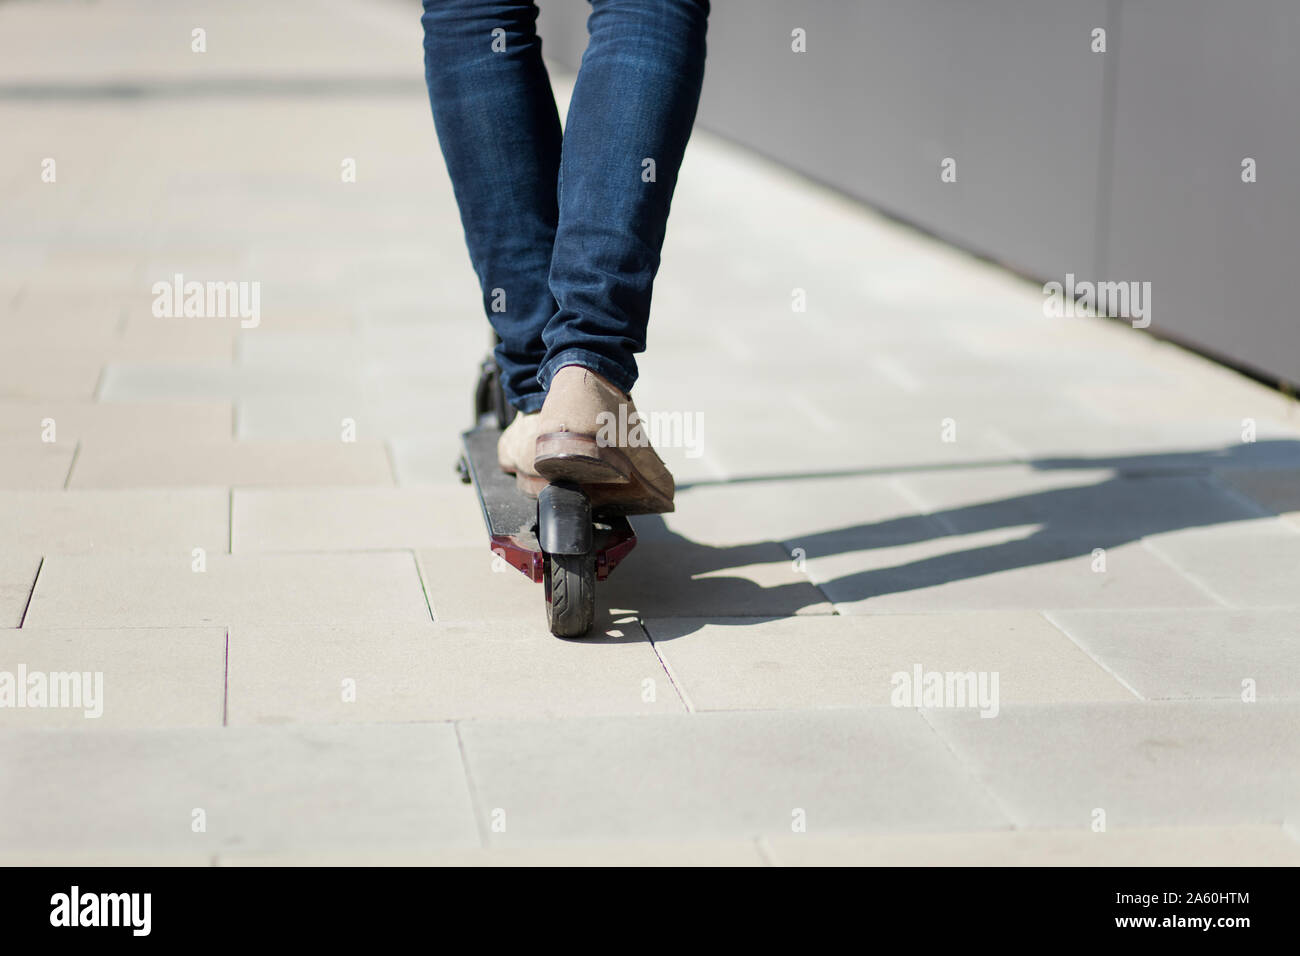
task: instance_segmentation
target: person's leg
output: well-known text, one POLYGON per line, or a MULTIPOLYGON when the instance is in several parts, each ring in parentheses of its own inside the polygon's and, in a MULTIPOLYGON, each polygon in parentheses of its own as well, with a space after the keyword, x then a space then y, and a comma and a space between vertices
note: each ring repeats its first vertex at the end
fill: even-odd
POLYGON ((530 0, 425 0, 423 17, 426 78, 438 138, 455 192, 471 260, 480 282, 486 314, 501 340, 495 352, 508 401, 523 412, 539 411, 545 394, 536 372, 544 357, 543 330, 558 308, 547 283, 558 216, 556 188, 561 151, 561 129, 536 30, 537 6, 530 0))
POLYGON ((579 69, 564 135, 559 182, 559 218, 550 272, 550 286, 559 308, 542 333, 547 352, 538 376, 547 393, 536 427, 534 479, 520 474, 520 486, 529 491, 549 480, 578 482, 594 505, 633 514, 672 512, 675 482, 643 432, 629 393, 638 373, 634 356, 645 348, 650 303, 674 187, 697 108, 704 68, 708 0, 592 0, 589 44, 579 69))
POLYGON ((542 333, 546 351, 539 378, 545 388, 563 365, 578 365, 595 372, 626 393, 637 379, 636 353, 644 351, 653 280, 658 269, 672 194, 696 113, 704 71, 708 0, 593 0, 588 25, 590 39, 577 76, 564 133, 559 176, 559 219, 550 266, 550 289, 559 306, 542 333))

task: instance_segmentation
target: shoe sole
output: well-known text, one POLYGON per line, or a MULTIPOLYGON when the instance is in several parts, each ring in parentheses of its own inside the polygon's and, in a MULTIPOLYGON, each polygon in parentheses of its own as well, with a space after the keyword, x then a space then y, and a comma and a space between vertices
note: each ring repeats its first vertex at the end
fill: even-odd
MULTIPOLYGON (((674 501, 640 480, 639 475, 632 480, 619 484, 579 484, 580 489, 589 497, 593 510, 608 516, 621 515, 663 514, 674 512, 674 501)), ((516 475, 516 484, 519 491, 529 497, 534 499, 551 481, 539 476, 529 476, 521 473, 516 475)))
POLYGON ((633 468, 626 455, 616 447, 601 446, 592 436, 576 435, 569 432, 555 432, 537 436, 535 448, 534 471, 551 480, 566 480, 581 484, 621 484, 629 481, 633 468))
POLYGON ((634 468, 626 455, 618 448, 599 446, 593 437, 562 432, 540 435, 537 440, 537 454, 534 466, 540 477, 517 474, 517 488, 534 498, 550 481, 570 481, 576 483, 588 496, 593 507, 606 513, 627 515, 668 513, 674 510, 673 498, 652 485, 634 468))

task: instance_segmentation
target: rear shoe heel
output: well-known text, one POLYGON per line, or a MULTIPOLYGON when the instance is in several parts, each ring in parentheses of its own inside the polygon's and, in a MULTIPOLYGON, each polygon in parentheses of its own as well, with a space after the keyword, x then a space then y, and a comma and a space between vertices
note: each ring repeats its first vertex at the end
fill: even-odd
POLYGON ((543 477, 552 481, 566 480, 581 484, 623 484, 628 482, 632 473, 632 467, 625 454, 616 447, 599 445, 594 437, 566 432, 554 432, 537 436, 536 445, 535 469, 543 477))

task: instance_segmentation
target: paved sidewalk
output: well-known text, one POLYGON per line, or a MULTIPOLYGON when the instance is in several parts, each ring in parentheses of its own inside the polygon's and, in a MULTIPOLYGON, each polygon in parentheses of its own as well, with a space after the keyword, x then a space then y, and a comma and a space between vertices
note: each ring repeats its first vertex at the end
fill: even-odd
POLYGON ((1044 318, 1040 288, 912 231, 701 132, 693 140, 675 201, 637 404, 703 422, 701 454, 664 450, 681 486, 676 514, 638 521, 639 547, 599 592, 601 639, 564 643, 547 635, 540 587, 493 565, 474 497, 452 472, 487 331, 422 89, 417 6, 396 2, 157 4, 2 4, 0 16, 0 673, 103 672, 102 717, 67 708, 0 708, 0 862, 897 863, 1300 863, 1300 408, 1273 391, 1113 321, 1044 318), (258 319, 154 316, 155 282, 260 282, 258 319), (996 717, 942 700, 899 701, 919 671, 997 680, 996 717), (206 29, 207 53, 191 52, 193 28, 206 29))

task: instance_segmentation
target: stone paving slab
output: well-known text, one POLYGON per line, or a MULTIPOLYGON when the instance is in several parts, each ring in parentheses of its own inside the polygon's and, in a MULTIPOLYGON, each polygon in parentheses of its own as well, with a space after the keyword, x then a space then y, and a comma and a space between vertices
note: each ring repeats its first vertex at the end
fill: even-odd
MULTIPOLYGON (((1013 420, 1070 426, 1082 421, 1097 422, 1088 409, 1056 388, 1007 381, 1005 374, 965 383, 959 388, 943 388, 913 380, 905 361, 878 353, 880 341, 874 333, 867 342, 842 342, 828 333, 824 345, 825 349, 846 348, 863 366, 855 379, 833 376, 814 377, 806 370, 793 369, 778 381, 757 379, 750 381, 729 380, 709 386, 675 377, 663 382, 652 381, 643 387, 648 399, 637 396, 638 408, 701 409, 705 417, 703 432, 706 437, 729 430, 732 421, 745 418, 755 406, 778 406, 784 415, 803 413, 800 426, 834 435, 853 430, 864 424, 887 429, 904 425, 927 434, 938 429, 944 419, 953 418, 959 442, 969 429, 973 435, 1013 420)), ((683 361, 689 361, 690 340, 682 344, 683 361)), ((670 375, 677 362, 664 363, 664 376, 670 375)))
POLYGON ((1300 736, 1293 731, 1300 723, 1300 702, 1292 701, 1225 701, 1007 706, 996 720, 983 720, 967 712, 928 710, 926 716, 957 756, 994 794, 1017 827, 1090 827, 1094 809, 1105 810, 1107 827, 1284 824, 1300 816, 1300 736))
POLYGON ((639 624, 629 621, 577 642, 549 639, 540 606, 532 623, 497 623, 375 624, 344 627, 290 627, 234 626, 231 631, 229 677, 229 722, 233 724, 329 723, 679 713, 685 709, 639 624))
POLYGON ((1205 478, 1174 476, 1122 478, 1107 470, 1074 471, 1015 466, 902 476, 898 479, 946 530, 960 535, 1004 527, 1036 525, 1046 533, 1108 533, 1135 537, 1261 517, 1263 510, 1221 489, 1205 478))
POLYGON ((7 347, 0 355, 0 402, 41 400, 84 401, 93 399, 100 377, 103 358, 87 351, 56 351, 41 347, 7 347))
POLYGON ((21 665, 27 675, 41 675, 44 682, 53 682, 52 674, 79 675, 67 688, 68 698, 50 693, 42 707, 0 708, 0 731, 54 728, 84 732, 129 728, 221 727, 224 717, 226 673, 226 628, 114 629, 26 627, 0 631, 0 669, 16 675, 21 665), (57 702, 80 706, 52 706, 57 702))
POLYGON ((1105 611, 1076 610, 1048 612, 1048 617, 1093 657, 1145 699, 1222 698, 1240 700, 1247 689, 1242 682, 1252 681, 1251 691, 1260 698, 1300 697, 1300 594, 1295 608, 1238 610, 1218 609, 1181 610, 1177 609, 1105 611))
MULTIPOLYGON (((1067 386, 1068 394, 1095 414, 1119 425, 1130 424, 1139 408, 1143 422, 1196 426, 1210 419, 1236 423, 1238 433, 1243 419, 1253 419, 1274 428, 1296 427, 1297 419, 1295 400, 1242 379, 1226 369, 1216 366, 1203 375, 1211 381, 1189 382, 1171 389, 1167 383, 1093 383, 1067 386)), ((1169 359, 1169 364, 1183 373, 1194 358, 1190 353, 1178 351, 1176 357, 1169 359)))
POLYGON ((366 341, 355 331, 315 330, 280 331, 258 329, 248 331, 237 339, 235 351, 235 364, 242 369, 259 369, 273 371, 295 370, 318 375, 326 372, 346 377, 362 372, 369 358, 365 351, 366 341))
MULTIPOLYGON (((240 326, 237 319, 210 319, 156 318, 151 315, 133 314, 122 325, 121 332, 107 350, 110 366, 149 366, 164 364, 211 366, 225 364, 233 356, 240 326)), ((238 274, 239 269, 195 270, 177 262, 166 269, 150 270, 155 275, 161 276, 167 273, 223 275, 238 274)))
MULTIPOLYGON (((539 640, 547 639, 543 588, 490 552, 485 534, 479 546, 438 549, 423 549, 417 552, 421 575, 435 619, 440 622, 479 622, 515 626, 526 623, 539 640)), ((618 628, 637 619, 632 612, 619 609, 610 602, 608 580, 597 584, 595 619, 597 629, 618 628)), ((620 575, 637 573, 631 557, 613 573, 620 575)))
POLYGON ((0 491, 0 527, 4 528, 5 546, 24 551, 67 554, 74 553, 168 552, 187 557, 196 546, 214 554, 227 550, 230 539, 230 495, 226 489, 183 488, 145 491, 0 491))
MULTIPOLYGON (((446 318, 429 315, 427 308, 420 308, 415 315, 395 324, 372 310, 349 330, 246 330, 237 339, 236 364, 244 368, 301 369, 317 373, 327 370, 342 374, 358 372, 376 377, 405 376, 446 393, 457 391, 461 401, 470 398, 477 370, 471 365, 455 378, 449 374, 430 375, 431 369, 439 367, 441 358, 448 354, 473 354, 477 350, 489 351, 487 327, 477 316, 446 318)), ((415 262, 401 264, 400 274, 423 265, 423 250, 415 262)))
POLYGON ((156 439, 127 441, 90 440, 82 445, 68 486, 75 488, 156 488, 204 485, 271 486, 341 485, 391 485, 392 474, 385 446, 376 442, 250 442, 232 441, 196 442, 156 439))
POLYGON ((167 403, 114 404, 91 402, 2 402, 0 406, 0 443, 18 442, 42 443, 46 419, 53 419, 55 444, 72 446, 82 438, 124 440, 147 434, 182 440, 217 440, 231 437, 233 413, 230 403, 167 403))
POLYGON ((1001 375, 1014 388, 1043 386, 1056 392, 1074 382, 1103 383, 1116 385, 1162 383, 1174 386, 1187 370, 1152 364, 1145 348, 1124 345, 1131 337, 1122 333, 1117 337, 1098 327, 1101 323, 1080 324, 1071 335, 1066 323, 1043 323, 1040 301, 1002 294, 994 307, 996 313, 964 310, 955 317, 950 310, 943 317, 942 348, 927 347, 925 341, 902 338, 877 352, 903 363, 909 375, 926 387, 956 392, 969 388, 984 390, 1001 375))
MULTIPOLYGON (((41 342, 41 329, 94 335, 100 331, 118 332, 124 309, 129 311, 132 300, 141 296, 136 265, 138 256, 128 253, 125 259, 119 258, 112 251, 93 241, 83 245, 67 234, 62 242, 24 244, 7 242, 3 253, 12 261, 23 255, 23 249, 42 250, 12 274, 16 287, 3 301, 7 307, 1 315, 0 324, 21 338, 28 335, 41 342), (78 282, 68 282, 67 268, 84 268, 78 282)), ((32 209, 42 206, 53 222, 86 204, 88 196, 66 197, 58 189, 24 194, 25 190, 10 190, 16 201, 29 200, 32 209)), ((33 142, 52 137, 64 140, 71 147, 80 149, 75 133, 47 121, 51 115, 47 110, 45 126, 33 125, 29 130, 33 142)), ((7 108, 21 109, 18 98, 9 99, 7 108)), ((44 236, 32 223, 32 237, 44 236)), ((24 104, 29 110, 39 113, 39 106, 24 104)))
POLYGON ((10 440, 0 441, 0 489, 61 489, 66 485, 76 452, 74 444, 38 444, 28 439, 17 442, 10 440))
POLYGON ((949 753, 918 713, 888 707, 854 711, 738 712, 675 717, 463 723, 460 731, 480 813, 504 810, 506 831, 488 833, 489 846, 556 841, 722 838, 789 832, 802 809, 809 831, 962 829, 1005 826, 1007 821, 949 753))
MULTIPOLYGON (((332 5, 330 21, 315 24, 310 17, 268 16, 259 4, 237 3, 215 8, 184 2, 160 11, 148 4, 130 3, 87 19, 76 7, 30 10, 20 7, 5 16, 9 27, 30 42, 10 45, 10 58, 0 74, 14 82, 100 80, 106 73, 122 82, 145 80, 238 77, 251 71, 279 76, 391 76, 395 72, 390 59, 375 54, 392 46, 396 25, 409 24, 412 14, 398 6, 393 13, 377 14, 366 4, 332 5), (202 18, 212 38, 256 38, 257 42, 241 42, 212 47, 206 56, 196 57, 190 50, 190 31, 196 15, 202 18), (160 44, 143 57, 130 41, 137 41, 140 16, 152 16, 151 35, 183 38, 175 44, 160 44), (76 58, 48 56, 63 43, 74 44, 86 53, 76 58), (277 56, 267 51, 293 50, 294 57, 277 56)), ((419 83, 412 81, 414 95, 419 93, 419 83)))
MULTIPOLYGON (((487 534, 483 532, 479 545, 440 549, 420 549, 417 554, 422 578, 436 621, 532 622, 542 626, 543 596, 541 587, 489 551, 487 534)), ((603 625, 613 623, 604 598, 603 583, 597 587, 597 612, 603 625)))
POLYGON ((1265 471, 1244 471, 1226 472, 1220 476, 1223 482, 1275 514, 1282 515, 1292 524, 1300 528, 1300 469, 1278 469, 1265 471))
POLYGON ((1010 611, 949 614, 838 616, 771 619, 647 619, 646 628, 690 705, 696 710, 797 709, 890 706, 899 687, 912 688, 914 671, 997 674, 997 703, 1130 700, 1135 697, 1041 615, 1033 612, 1010 611))
MULTIPOLYGON (((961 296, 962 314, 943 316, 940 325, 942 337, 950 349, 958 344, 985 361, 1022 361, 1028 365, 1040 366, 1061 361, 1071 368, 1096 362, 1103 364, 1114 362, 1126 377, 1140 378, 1140 369, 1155 365, 1163 385, 1170 378, 1185 377, 1189 371, 1187 362, 1164 367, 1153 359, 1159 343, 1150 336, 1138 333, 1120 323, 1084 321, 1043 321, 1041 287, 1014 284, 996 289, 996 297, 975 303, 961 296)), ((914 344, 914 338, 904 335, 899 337, 904 346, 914 344)), ((987 275, 980 284, 993 280, 993 274, 987 275)), ((1106 369, 1098 369, 1099 374, 1108 374, 1106 369)))
POLYGON ((217 866, 302 866, 521 867, 753 867, 769 865, 757 843, 751 840, 684 841, 567 843, 540 846, 514 846, 459 850, 434 849, 422 852, 277 854, 260 857, 222 854, 214 860, 217 866))
MULTIPOLYGON (((914 347, 889 358, 903 362, 908 375, 916 377, 926 386, 952 393, 955 398, 969 390, 977 394, 1001 381, 1014 380, 1016 389, 1039 389, 1061 395, 1073 385, 1102 383, 1119 387, 1156 382, 1175 388, 1178 383, 1177 375, 1169 370, 1153 366, 1144 356, 1096 348, 1056 354, 1049 361, 1033 354, 1018 354, 1013 350, 1000 351, 996 356, 972 351, 961 355, 952 350, 922 350, 914 347)), ((1032 411, 1014 419, 1037 430, 1045 430, 1046 422, 1036 421, 1032 411)), ((1022 328, 1012 324, 1003 331, 1008 338, 1019 338, 1022 328)), ((1090 415, 1077 420, 1082 424, 1098 421, 1090 415)), ((959 405, 952 414, 960 421, 963 416, 959 405)), ((1002 344, 990 340, 984 347, 995 348, 1002 344)), ((972 330, 979 328, 972 322, 972 330)))
POLYGON ((712 548, 678 536, 649 533, 641 537, 641 527, 653 528, 658 522, 653 518, 634 520, 639 540, 633 552, 598 589, 598 602, 612 610, 632 612, 644 617, 720 615, 769 617, 799 614, 825 614, 833 612, 829 602, 802 571, 795 570, 791 557, 782 547, 771 542, 724 548, 712 548))
POLYGON ((25 621, 29 626, 180 627, 214 624, 330 624, 359 622, 410 623, 431 620, 413 556, 407 552, 378 552, 361 554, 297 555, 206 555, 206 570, 196 574, 190 554, 171 557, 133 556, 58 555, 46 558, 25 621))
POLYGON ((388 442, 397 484, 401 486, 443 485, 457 484, 460 480, 455 465, 462 451, 460 432, 453 428, 417 439, 397 437, 388 442))
POLYGON ((38 553, 18 553, 7 549, 0 549, 0 628, 18 628, 22 622, 42 560, 38 553))
POLYGON ((1300 467, 1300 437, 1293 427, 1260 427, 1255 442, 1243 442, 1241 422, 1233 420, 1200 420, 1187 426, 1129 420, 1121 424, 1092 424, 1081 422, 1066 430, 1051 425, 1009 420, 999 430, 1011 448, 1023 457, 1056 467, 1087 468, 1105 467, 1143 474, 1164 471, 1238 470, 1255 468, 1300 467))
MULTIPOLYGON (((101 365, 120 363, 191 363, 228 362, 233 352, 238 321, 211 319, 159 319, 139 312, 148 310, 151 301, 142 293, 147 293, 153 281, 141 279, 138 283, 134 302, 125 303, 106 315, 87 317, 88 310, 103 304, 57 302, 37 310, 27 303, 9 323, 0 323, 10 341, 25 350, 45 352, 61 349, 74 342, 86 361, 101 365)), ((193 272, 181 267, 176 271, 193 272)))
POLYGON ((13 771, 0 777, 0 854, 32 851, 239 852, 277 852, 301 848, 390 850, 420 847, 475 847, 479 842, 453 726, 447 724, 350 727, 230 728, 207 730, 109 731, 93 734, 58 730, 0 733, 0 763, 13 771), (193 831, 194 810, 204 811, 206 831, 193 831))
POLYGON ((840 553, 822 556, 810 545, 807 566, 812 578, 843 614, 1009 609, 1140 607, 1219 607, 1221 602, 1139 543, 1129 543, 1102 532, 1088 537, 1053 536, 995 531, 864 550, 849 550, 850 544, 837 542, 840 553), (1100 547, 1105 550, 1105 570, 1101 572, 1092 551, 1100 547))
POLYGON ((1110 866, 1167 867, 1300 866, 1300 844, 1280 827, 1246 825, 1221 827, 1117 828, 1100 834, 1088 829, 1058 830, 1024 830, 970 833, 820 837, 815 835, 766 837, 764 848, 776 866, 1110 866))
POLYGON ((1282 521, 1266 522, 1207 529, 1155 538, 1148 545, 1222 601, 1235 607, 1261 607, 1294 606, 1300 603, 1300 530, 1282 521))
MULTIPOLYGON (((596 585, 596 619, 600 627, 615 627, 657 608, 688 611, 692 605, 707 606, 711 600, 738 609, 735 614, 763 616, 762 607, 784 607, 779 613, 830 615, 832 608, 809 584, 779 584, 764 591, 750 568, 729 569, 721 582, 708 577, 678 584, 644 571, 648 563, 653 570, 653 557, 647 557, 640 543, 607 580, 596 585), (790 610, 801 599, 808 602, 790 610)), ((544 598, 542 588, 488 551, 486 537, 480 546, 442 549, 422 549, 417 554, 425 587, 436 621, 522 622, 533 626, 539 635, 544 633, 544 598)))
POLYGON ((75 868, 124 866, 133 867, 206 867, 214 865, 215 857, 211 854, 200 852, 133 851, 128 849, 113 851, 80 851, 73 849, 64 851, 35 850, 12 852, 0 851, 0 867, 64 867, 75 868))
POLYGON ((680 488, 675 500, 676 510, 660 523, 646 522, 648 535, 663 527, 702 545, 717 547, 743 546, 768 541, 784 543, 788 548, 804 546, 808 538, 829 543, 841 535, 859 540, 888 542, 930 537, 944 530, 917 512, 917 504, 893 477, 847 475, 840 477, 792 477, 786 480, 710 483, 680 488))
POLYGON ((969 433, 958 432, 959 441, 943 442, 941 421, 912 426, 883 426, 866 423, 848 432, 837 433, 810 428, 783 434, 781 442, 774 442, 764 418, 751 416, 747 421, 728 423, 728 428, 709 438, 708 452, 728 474, 742 476, 784 474, 807 467, 792 468, 792 463, 815 462, 812 471, 894 468, 900 470, 939 465, 952 465, 1004 459, 1015 450, 1003 441, 1000 434, 989 431, 969 433))
POLYGON ((334 400, 351 398, 360 403, 361 385, 358 372, 293 366, 280 368, 234 366, 228 361, 183 363, 112 363, 105 367, 98 399, 107 402, 196 402, 229 401, 262 397, 329 395, 334 400))
POLYGON ((487 539, 478 499, 470 488, 458 484, 435 488, 389 488, 237 490, 233 493, 233 552, 393 550, 484 544, 487 539))
MULTIPOLYGON (((387 398, 367 396, 359 400, 348 396, 272 396, 243 399, 238 404, 236 437, 243 439, 288 439, 337 440, 346 427, 359 439, 422 442, 429 436, 428 422, 445 418, 448 410, 465 404, 462 393, 450 399, 437 392, 412 389, 387 398)), ((435 472, 440 479, 446 479, 459 452, 455 447, 458 433, 449 428, 451 451, 435 464, 435 472)))
MULTIPOLYGON (((848 381, 868 370, 907 393, 921 393, 933 388, 969 387, 986 390, 990 376, 1014 374, 1017 387, 1045 390, 1051 386, 1049 374, 1023 362, 983 361, 967 349, 943 339, 921 335, 906 343, 890 342, 891 330, 884 329, 885 321, 864 321, 858 308, 824 316, 822 322, 793 325, 789 308, 790 288, 768 287, 748 312, 736 302, 719 308, 703 290, 695 293, 700 299, 681 304, 683 322, 675 335, 665 327, 672 319, 655 319, 660 325, 651 331, 652 354, 647 354, 651 369, 666 361, 681 372, 682 381, 702 383, 699 390, 725 392, 736 367, 742 367, 752 374, 738 377, 735 388, 758 380, 774 383, 773 395, 787 401, 792 391, 834 380, 848 381), (703 328, 686 317, 708 313, 710 321, 703 328), (725 361, 725 371, 719 369, 719 358, 725 361), (716 379, 711 386, 703 384, 710 377, 716 379)), ((727 296, 740 295, 740 286, 717 275, 714 256, 707 253, 694 262, 678 266, 678 280, 699 290, 707 273, 713 289, 725 290, 727 296), (707 271, 697 271, 707 262, 707 271)), ((831 404, 827 413, 838 407, 851 417, 852 404, 831 404)), ((771 414, 782 417, 787 410, 772 401, 771 414)), ((895 311, 892 321, 903 323, 909 318, 895 311)), ((908 409, 900 394, 898 408, 903 416, 908 409)), ((1135 365, 1125 380, 1135 379, 1140 366, 1135 365)), ((1082 378, 1082 365, 1075 367, 1073 376, 1082 378)), ((955 401, 949 414, 958 413, 961 406, 955 401)))

